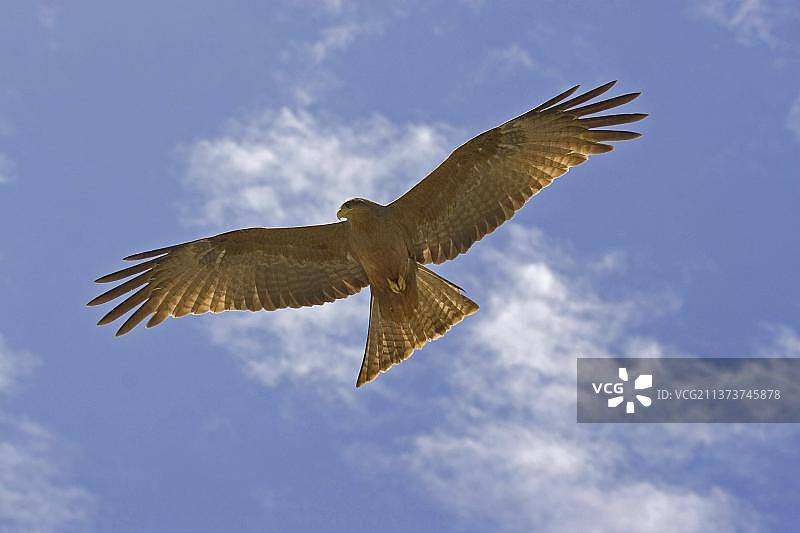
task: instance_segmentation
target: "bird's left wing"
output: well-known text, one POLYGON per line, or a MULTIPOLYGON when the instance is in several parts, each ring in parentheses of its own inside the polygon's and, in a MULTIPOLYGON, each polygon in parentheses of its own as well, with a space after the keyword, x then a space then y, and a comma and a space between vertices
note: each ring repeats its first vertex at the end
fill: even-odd
POLYGON ((126 333, 151 314, 147 327, 154 326, 169 317, 229 310, 273 310, 278 308, 307 306, 325 303, 357 293, 368 284, 365 272, 349 251, 346 226, 343 222, 325 225, 291 228, 253 228, 234 231, 208 238, 128 256, 126 260, 148 260, 100 278, 96 282, 113 282, 136 276, 93 299, 88 305, 103 304, 138 288, 137 290, 103 317, 97 325, 108 324, 139 305, 118 330, 117 335, 126 333))
POLYGON ((408 192, 390 204, 396 218, 410 232, 414 256, 421 263, 440 263, 467 251, 471 245, 509 219, 531 197, 573 166, 585 162, 589 156, 610 151, 613 147, 602 142, 630 139, 640 136, 635 132, 595 129, 604 126, 612 126, 641 120, 646 114, 617 114, 585 117, 624 104, 636 98, 640 93, 632 93, 578 107, 610 89, 616 82, 611 82, 566 101, 579 87, 573 87, 524 114, 478 136, 458 148, 429 175, 408 192))

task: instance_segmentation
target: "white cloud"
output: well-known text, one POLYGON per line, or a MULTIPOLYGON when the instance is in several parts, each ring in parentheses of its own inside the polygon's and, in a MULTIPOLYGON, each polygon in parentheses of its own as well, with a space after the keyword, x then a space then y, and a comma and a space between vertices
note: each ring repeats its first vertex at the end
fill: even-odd
POLYGON ((342 81, 333 69, 325 63, 337 53, 342 53, 352 46, 358 38, 371 35, 380 35, 383 31, 383 23, 378 20, 359 21, 351 20, 330 25, 321 29, 315 40, 291 43, 280 52, 282 67, 273 71, 273 77, 277 85, 302 106, 309 106, 324 94, 342 85, 342 81))
POLYGON ((486 0, 459 0, 459 3, 466 5, 470 9, 474 12, 477 13, 481 12, 485 7, 486 5, 486 0))
POLYGON ((351 0, 320 0, 320 3, 328 10, 333 13, 340 13, 345 7, 347 5, 351 3, 351 0))
POLYGON ((430 434, 417 437, 404 457, 405 463, 431 493, 464 519, 482 518, 494 521, 500 530, 549 532, 590 531, 601 533, 637 531, 658 533, 667 530, 694 532, 720 532, 755 531, 753 520, 734 498, 719 488, 698 491, 686 486, 661 483, 658 476, 635 475, 614 471, 624 465, 627 458, 609 446, 622 443, 608 438, 600 438, 596 443, 589 435, 578 437, 554 432, 546 420, 530 420, 533 427, 525 428, 522 424, 485 421, 471 427, 465 423, 463 432, 434 431, 430 434))
POLYGON ((769 334, 769 339, 761 345, 758 351, 763 355, 776 357, 781 356, 800 356, 800 334, 794 329, 787 325, 771 323, 764 325, 764 330, 769 334))
POLYGON ((535 69, 536 63, 530 54, 524 49, 517 44, 513 44, 503 49, 498 49, 490 51, 490 59, 499 64, 504 68, 511 68, 520 67, 528 69, 535 69))
MULTIPOLYGON (((85 489, 67 480, 64 466, 65 460, 65 445, 41 426, 23 417, 16 416, 0 411, 0 531, 11 533, 40 533, 78 531, 86 531, 93 509, 93 498, 85 489)), ((30 372, 36 363, 36 358, 29 353, 21 350, 12 350, 0 334, 0 392, 7 392, 17 385, 19 378, 30 372)))
POLYGON ((475 69, 471 84, 481 84, 505 80, 516 75, 532 73, 547 79, 554 80, 560 83, 564 83, 564 78, 557 68, 544 64, 531 54, 526 47, 521 46, 517 43, 512 43, 504 47, 492 49, 488 51, 485 57, 475 69))
POLYGON ((342 82, 331 72, 320 67, 312 73, 307 72, 288 74, 287 72, 279 70, 273 73, 273 77, 282 89, 298 104, 302 107, 307 107, 312 105, 324 95, 330 91, 342 85, 342 82))
POLYGON ((18 380, 32 371, 38 363, 38 359, 28 352, 19 350, 13 350, 7 343, 3 335, 0 333, 0 393, 8 392, 14 389, 18 380))
POLYGON ((696 13, 709 20, 732 32, 742 44, 751 44, 762 43, 774 48, 779 42, 776 32, 776 27, 781 21, 784 15, 770 0, 697 0, 694 4, 694 9, 696 13))
POLYGON ((37 5, 37 18, 41 27, 47 31, 52 31, 57 26, 59 12, 58 8, 54 3, 46 2, 39 2, 37 5))
POLYGON ((246 374, 267 386, 274 386, 283 381, 319 382, 324 385, 323 393, 337 390, 350 392, 355 382, 363 351, 363 341, 356 340, 367 331, 368 302, 362 294, 335 303, 318 306, 299 312, 293 309, 275 311, 268 318, 261 314, 233 314, 216 317, 209 327, 213 341, 230 350, 243 363, 246 374))
POLYGON ((88 529, 94 506, 94 499, 85 489, 65 479, 63 445, 41 426, 24 419, 16 419, 0 414, 0 487, 0 531, 11 533, 39 533, 84 531, 88 529))
POLYGON ((348 22, 324 28, 320 33, 319 39, 314 42, 307 45, 307 50, 312 60, 316 63, 321 63, 330 56, 333 52, 346 50, 359 35, 372 34, 379 34, 382 30, 382 26, 376 22, 368 23, 362 23, 348 22))
POLYGON ((234 224, 269 226, 323 223, 335 220, 335 212, 344 200, 357 196, 367 197, 377 201, 391 201, 391 195, 403 192, 401 183, 412 184, 443 158, 449 145, 446 139, 447 129, 439 125, 416 124, 396 125, 378 114, 346 126, 318 117, 307 111, 284 108, 277 111, 268 111, 248 119, 231 123, 225 135, 196 143, 186 149, 187 171, 185 182, 193 198, 184 210, 187 221, 220 226, 234 224))
POLYGON ((615 250, 611 251, 607 251, 590 265, 593 270, 604 273, 619 273, 625 271, 628 259, 623 251, 619 250, 615 250))
POLYGON ((13 180, 14 166, 15 166, 12 160, 8 157, 2 153, 0 153, 0 184, 7 183, 13 180))
POLYGON ((51 50, 55 51, 59 49, 60 45, 58 37, 58 31, 61 20, 63 3, 58 0, 36 0, 33 4, 35 8, 35 16, 44 37, 46 43, 51 50))
POLYGON ((800 142, 800 95, 792 102, 787 116, 786 125, 790 132, 794 135, 796 140, 800 142))

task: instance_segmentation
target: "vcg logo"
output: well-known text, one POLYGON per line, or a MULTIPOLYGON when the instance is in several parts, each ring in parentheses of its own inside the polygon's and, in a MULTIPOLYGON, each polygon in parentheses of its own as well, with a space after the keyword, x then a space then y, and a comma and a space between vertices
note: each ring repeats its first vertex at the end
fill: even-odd
MULTIPOLYGON (((628 382, 628 374, 626 368, 620 367, 618 373, 620 382, 594 383, 591 384, 595 394, 600 394, 601 391, 608 395, 616 395, 608 399, 608 408, 614 408, 620 405, 624 400, 624 382, 628 382)), ((652 374, 642 374, 637 377, 634 382, 634 390, 640 390, 647 389, 652 387, 652 374)), ((652 402, 651 398, 645 395, 639 394, 634 394, 637 401, 645 407, 650 406, 652 402)), ((630 414, 635 412, 635 402, 629 399, 626 403, 626 413, 630 414)))

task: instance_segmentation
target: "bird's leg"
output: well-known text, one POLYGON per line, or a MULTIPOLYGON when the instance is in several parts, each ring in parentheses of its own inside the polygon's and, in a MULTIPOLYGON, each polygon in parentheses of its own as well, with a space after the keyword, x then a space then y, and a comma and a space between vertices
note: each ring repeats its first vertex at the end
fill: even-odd
POLYGON ((406 287, 406 282, 404 276, 400 275, 397 280, 388 279, 388 285, 391 291, 395 293, 400 293, 404 291, 406 287))
POLYGON ((398 284, 395 280, 389 279, 388 280, 388 285, 391 291, 395 293, 399 293, 401 292, 398 284))

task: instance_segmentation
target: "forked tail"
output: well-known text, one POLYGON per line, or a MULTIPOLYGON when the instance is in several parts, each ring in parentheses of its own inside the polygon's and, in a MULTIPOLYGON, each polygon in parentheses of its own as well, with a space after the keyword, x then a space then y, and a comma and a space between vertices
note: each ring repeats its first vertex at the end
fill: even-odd
POLYGON ((385 372, 392 366, 408 358, 415 350, 420 348, 430 341, 438 338, 465 317, 477 311, 478 305, 462 294, 460 288, 421 265, 417 265, 417 283, 419 298, 418 305, 412 314, 399 320, 394 320, 380 314, 380 304, 371 292, 369 329, 364 357, 356 385, 358 387, 376 378, 380 372, 385 372))

